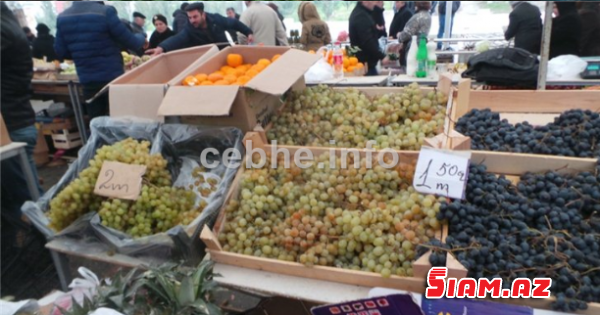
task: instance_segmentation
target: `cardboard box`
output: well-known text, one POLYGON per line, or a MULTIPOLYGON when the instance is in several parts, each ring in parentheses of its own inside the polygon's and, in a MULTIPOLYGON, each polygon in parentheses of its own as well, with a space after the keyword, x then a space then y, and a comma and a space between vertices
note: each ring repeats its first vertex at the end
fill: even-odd
POLYGON ((157 117, 157 111, 169 86, 175 84, 178 80, 179 74, 188 68, 197 66, 219 51, 215 45, 206 45, 170 52, 153 58, 142 65, 115 79, 99 92, 95 97, 109 91, 110 117, 133 116, 163 122, 163 117, 157 117))
POLYGON ((0 116, 0 146, 4 146, 9 144, 12 142, 9 135, 8 131, 4 122, 1 113, 0 116))
POLYGON ((239 128, 244 132, 253 130, 257 124, 266 125, 269 121, 270 116, 283 104, 282 96, 292 88, 297 89, 304 87, 304 73, 318 60, 319 56, 287 47, 259 47, 237 46, 224 49, 200 65, 193 68, 189 68, 180 75, 176 84, 170 87, 158 111, 159 116, 180 116, 183 123, 199 125, 224 126, 231 126, 239 128), (226 64, 227 55, 232 53, 241 54, 244 59, 244 63, 255 63, 262 58, 270 59, 278 53, 282 56, 244 86, 203 86, 187 87, 181 85, 181 80, 187 76, 202 73, 211 73, 218 70, 226 64))

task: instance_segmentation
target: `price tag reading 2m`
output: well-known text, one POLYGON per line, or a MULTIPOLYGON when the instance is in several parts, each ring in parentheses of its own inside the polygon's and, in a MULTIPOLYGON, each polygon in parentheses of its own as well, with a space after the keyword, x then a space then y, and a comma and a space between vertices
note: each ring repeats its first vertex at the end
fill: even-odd
POLYGON ((105 161, 103 164, 95 185, 94 193, 101 196, 115 198, 131 200, 137 200, 140 194, 142 183, 142 177, 146 171, 146 165, 133 165, 116 162, 105 161))
POLYGON ((471 153, 467 151, 463 152, 458 152, 439 150, 427 147, 423 147, 420 152, 413 181, 413 186, 418 192, 428 194, 433 194, 456 199, 464 199, 465 188, 467 181, 470 157, 471 153))

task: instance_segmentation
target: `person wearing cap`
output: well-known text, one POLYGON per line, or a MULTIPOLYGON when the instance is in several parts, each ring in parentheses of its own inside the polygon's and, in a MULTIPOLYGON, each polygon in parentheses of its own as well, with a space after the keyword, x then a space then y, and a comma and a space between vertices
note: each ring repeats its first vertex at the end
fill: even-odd
POLYGON ((144 30, 145 24, 146 16, 139 12, 134 12, 133 15, 133 22, 131 23, 132 29, 135 34, 143 34, 145 38, 147 35, 145 29, 144 30))
POLYGON ((54 50, 54 44, 55 38, 50 34, 50 30, 48 26, 40 22, 36 27, 37 32, 38 36, 33 43, 33 57, 39 59, 44 59, 45 56, 47 62, 51 62, 58 59, 54 50))
POLYGON ((107 84, 124 73, 123 57, 120 52, 122 48, 137 51, 147 45, 144 36, 140 34, 134 34, 121 22, 114 7, 91 1, 76 1, 57 17, 57 30, 54 48, 59 58, 74 60, 80 83, 83 85, 83 93, 86 100, 94 99, 86 105, 88 115, 92 118, 108 115, 109 111, 107 93, 94 98, 97 93, 107 84))
POLYGON ((155 30, 152 34, 149 41, 150 45, 149 48, 156 48, 161 43, 175 34, 168 26, 166 17, 160 14, 153 15, 152 22, 155 26, 155 30))
POLYGON ((508 40, 514 38, 514 46, 528 51, 533 54, 539 55, 540 53, 542 32, 542 26, 541 13, 539 8, 525 1, 509 1, 510 4, 513 9, 509 16, 509 24, 504 34, 505 39, 508 40))
POLYGON ((181 32, 159 44, 156 48, 146 51, 147 54, 156 55, 166 52, 191 47, 209 44, 216 44, 220 49, 229 46, 225 32, 228 29, 233 29, 247 36, 252 43, 253 39, 253 33, 251 29, 239 21, 225 17, 215 13, 208 13, 204 11, 204 5, 201 1, 189 5, 186 9, 189 22, 185 29, 181 32))

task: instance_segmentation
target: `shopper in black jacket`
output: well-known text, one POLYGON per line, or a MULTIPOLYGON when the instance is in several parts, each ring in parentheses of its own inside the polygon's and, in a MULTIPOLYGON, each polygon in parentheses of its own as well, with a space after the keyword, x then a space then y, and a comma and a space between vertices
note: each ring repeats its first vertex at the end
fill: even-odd
POLYGON ((360 48, 360 50, 356 55, 359 61, 368 63, 368 71, 367 75, 377 75, 377 71, 376 66, 380 59, 383 63, 387 63, 389 59, 384 53, 380 51, 378 40, 378 30, 372 17, 372 13, 374 5, 373 1, 359 1, 351 14, 349 20, 349 34, 351 45, 360 48))
POLYGON ((540 54, 540 45, 542 33, 542 28, 541 13, 538 7, 531 4, 525 1, 510 1, 513 10, 509 15, 509 24, 504 35, 506 40, 509 40, 514 37, 515 47, 524 49, 534 54, 540 54))
POLYGON ((584 2, 579 12, 582 23, 582 36, 580 46, 580 56, 600 56, 600 3, 596 2, 584 2))
POLYGON ((386 37, 387 39, 386 25, 384 15, 384 1, 375 1, 375 4, 373 8, 372 15, 376 25, 376 27, 378 30, 378 38, 382 37, 386 37))
MULTIPOLYGON (((396 12, 390 27, 389 33, 393 38, 397 38, 397 34, 403 30, 406 24, 414 14, 407 6, 405 1, 395 1, 395 7, 397 11, 396 12)), ((401 49, 399 53, 400 54, 399 58, 401 66, 406 66, 406 49, 401 49)))
POLYGON ((0 111, 12 142, 23 142, 27 144, 25 148, 28 157, 29 165, 21 165, 17 157, 6 159, 1 162, 0 178, 1 188, 1 216, 16 220, 20 220, 21 215, 20 208, 23 202, 34 199, 28 192, 26 179, 21 167, 30 167, 39 191, 41 192, 37 179, 37 174, 33 157, 33 151, 37 141, 37 130, 35 126, 35 113, 30 103, 31 93, 31 81, 33 73, 32 55, 28 40, 17 20, 7 6, 5 2, 1 2, 0 27, 1 37, 0 41, 2 58, 1 57, 0 100, 0 111))
POLYGON ((54 50, 54 37, 50 33, 50 29, 44 23, 39 23, 36 28, 38 36, 36 38, 33 43, 33 57, 38 59, 42 59, 45 57, 48 62, 50 62, 58 59, 54 50))
POLYGON ((555 2, 558 12, 558 17, 553 18, 552 27, 550 49, 550 58, 568 54, 575 55, 579 55, 579 50, 582 31, 582 24, 580 16, 578 14, 575 2, 555 2))
POLYGON ((186 26, 188 22, 188 17, 186 11, 185 11, 189 3, 185 2, 181 4, 180 9, 176 10, 173 14, 173 32, 177 34, 178 33, 182 31, 186 26))
POLYGON ((152 19, 153 25, 155 26, 155 30, 152 34, 150 38, 149 43, 150 44, 149 48, 156 48, 161 43, 165 40, 176 34, 168 27, 168 25, 166 17, 160 14, 155 14, 152 19))
MULTIPOLYGON (((438 1, 437 5, 438 5, 439 22, 439 26, 437 38, 442 38, 445 32, 446 10, 446 1, 438 1)), ((460 1, 452 1, 451 21, 449 34, 450 38, 452 35, 452 31, 454 20, 454 16, 460 7, 460 1)), ((442 43, 438 41, 437 48, 438 50, 442 48, 442 43)))

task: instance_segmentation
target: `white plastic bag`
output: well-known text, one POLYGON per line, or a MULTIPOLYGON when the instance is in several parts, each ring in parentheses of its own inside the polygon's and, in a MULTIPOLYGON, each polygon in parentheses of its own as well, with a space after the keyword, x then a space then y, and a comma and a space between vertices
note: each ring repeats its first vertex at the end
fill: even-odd
POLYGON ((317 83, 326 81, 334 79, 334 73, 333 68, 330 64, 326 62, 324 58, 320 58, 305 74, 305 82, 310 83, 317 83))
POLYGON ((574 55, 561 55, 550 60, 548 63, 547 80, 571 80, 580 78, 580 73, 584 71, 587 66, 587 62, 584 60, 574 55))
POLYGON ((100 308, 89 314, 92 315, 125 315, 115 310, 114 310, 106 308, 100 308))

